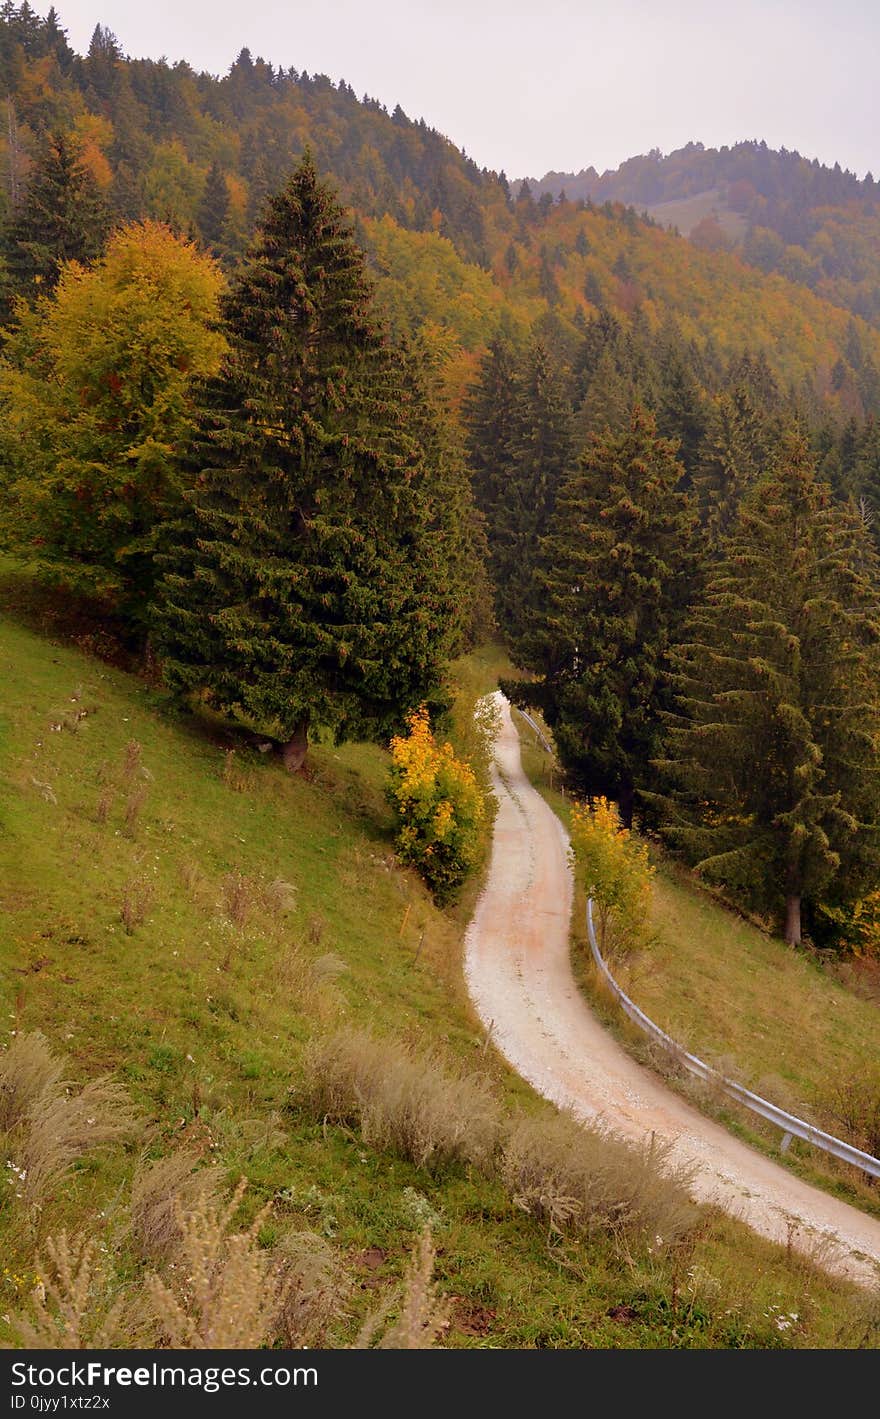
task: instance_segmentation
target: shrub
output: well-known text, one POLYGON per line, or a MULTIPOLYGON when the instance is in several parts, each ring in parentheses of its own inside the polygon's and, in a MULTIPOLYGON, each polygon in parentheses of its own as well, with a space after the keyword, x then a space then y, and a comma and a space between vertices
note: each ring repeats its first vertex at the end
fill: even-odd
POLYGON ((479 859, 480 831, 485 812, 483 796, 471 767, 456 758, 450 743, 438 744, 430 728, 427 710, 423 707, 408 717, 408 735, 395 737, 391 743, 392 764, 387 794, 397 817, 396 851, 400 861, 415 866, 441 906, 455 898, 464 880, 479 859))
POLYGON ((592 898, 597 910, 599 943, 602 951, 629 948, 643 936, 649 910, 654 869, 649 863, 647 848, 638 842, 626 828, 622 827, 616 805, 600 795, 591 804, 573 805, 571 820, 571 839, 576 871, 588 896, 592 898))
POLYGON ((300 1098, 319 1116, 336 1123, 359 1127, 364 1140, 373 1146, 394 1150, 420 1167, 438 1169, 455 1162, 469 1162, 484 1168, 490 1164, 500 1140, 501 1125, 499 1109, 486 1084, 476 1076, 451 1075, 436 1055, 418 1055, 406 1046, 359 1032, 342 1031, 313 1041, 305 1053, 300 1098))
POLYGON ((830 1102, 831 1126, 836 1128, 842 1122, 846 1134, 857 1147, 875 1156, 880 1156, 880 1068, 859 1077, 848 1079, 838 1084, 834 1090, 830 1102))

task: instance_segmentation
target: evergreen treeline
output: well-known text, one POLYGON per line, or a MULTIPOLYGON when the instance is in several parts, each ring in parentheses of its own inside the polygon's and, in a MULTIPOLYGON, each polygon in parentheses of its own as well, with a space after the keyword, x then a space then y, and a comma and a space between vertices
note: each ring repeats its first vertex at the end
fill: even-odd
POLYGON ((486 520, 497 613, 515 663, 530 675, 504 685, 516 703, 540 707, 552 728, 569 785, 579 794, 613 797, 627 826, 638 816, 737 901, 778 916, 791 943, 801 941, 803 910, 814 934, 880 906, 880 566, 870 498, 876 495, 876 424, 832 428, 782 394, 764 358, 748 354, 725 363, 688 344, 669 323, 657 335, 636 321, 625 328, 606 313, 591 323, 569 361, 535 343, 519 349, 501 338, 492 343, 465 411, 475 494, 486 520))

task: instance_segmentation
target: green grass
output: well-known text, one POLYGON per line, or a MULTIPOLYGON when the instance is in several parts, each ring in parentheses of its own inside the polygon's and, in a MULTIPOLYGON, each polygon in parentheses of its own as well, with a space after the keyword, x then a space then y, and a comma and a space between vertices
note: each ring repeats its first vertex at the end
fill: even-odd
MULTIPOLYGON (((453 912, 438 912, 416 877, 395 865, 383 788, 388 758, 376 745, 315 746, 306 775, 291 780, 272 757, 232 747, 225 735, 174 715, 159 689, 23 625, 20 586, 0 625, 0 1030, 43 1030, 78 1082, 110 1070, 126 1084, 145 1122, 137 1143, 81 1164, 32 1225, 17 1212, 11 1189, 0 1195, 1 1315, 14 1308, 40 1239, 65 1227, 90 1231, 112 1244, 138 1150, 159 1154, 186 1142, 219 1160, 230 1183, 248 1176, 250 1209, 273 1200, 276 1211, 331 1238, 357 1279, 353 1314, 343 1338, 402 1268, 418 1231, 410 1188, 437 1213, 437 1282, 452 1304, 449 1345, 508 1347, 834 1346, 875 1334, 853 1292, 720 1215, 705 1213, 689 1244, 671 1256, 628 1255, 606 1237, 564 1245, 517 1209, 497 1180, 460 1166, 432 1176, 291 1104, 301 1045, 317 1030, 367 1025, 487 1073, 507 1109, 543 1107, 490 1050, 467 1004, 461 972, 462 934, 478 882, 453 912), (230 873, 245 876, 252 899, 242 927, 227 922, 230 873), (144 921, 127 931, 122 904, 132 884, 149 884, 144 921), (130 741, 141 745, 141 764, 123 785, 123 766, 130 741), (776 1330, 774 1306, 802 1317, 789 1334, 776 1330), (136 823, 125 823, 131 789, 146 790, 136 823), (281 880, 272 903, 259 899, 262 887, 281 880), (381 1265, 364 1264, 364 1253, 377 1247, 381 1265), (99 804, 115 789, 105 822, 99 804)), ((474 696, 493 685, 503 657, 491 650, 458 665, 453 733, 459 745, 473 744, 469 717, 474 696)), ((122 1268, 137 1269, 122 1243, 122 1268)))

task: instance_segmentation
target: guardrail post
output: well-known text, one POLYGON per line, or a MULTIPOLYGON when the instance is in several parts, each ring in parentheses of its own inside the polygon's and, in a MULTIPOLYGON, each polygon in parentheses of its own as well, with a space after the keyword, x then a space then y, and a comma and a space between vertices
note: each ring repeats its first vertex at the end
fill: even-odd
POLYGON ((783 1154, 787 1152, 793 1140, 793 1135, 789 1132, 786 1131, 783 1135, 780 1144, 780 1150, 783 1154))

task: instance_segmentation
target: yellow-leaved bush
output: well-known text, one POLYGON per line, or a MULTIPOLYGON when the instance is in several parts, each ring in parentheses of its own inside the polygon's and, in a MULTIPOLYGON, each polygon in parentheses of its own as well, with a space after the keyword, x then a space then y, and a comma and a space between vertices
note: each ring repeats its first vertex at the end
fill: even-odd
POLYGON ((457 758, 450 743, 438 743, 431 729, 427 710, 424 706, 407 717, 408 732, 391 740, 392 763, 387 793, 397 818, 396 849, 400 861, 415 866, 440 904, 452 901, 479 857, 480 831, 485 815, 484 797, 471 766, 457 758))
POLYGON ((588 896, 592 898, 600 948, 604 952, 630 949, 644 937, 650 908, 652 884, 655 869, 650 864, 647 847, 622 826, 617 805, 600 795, 590 803, 573 805, 571 819, 571 840, 576 872, 588 896))

